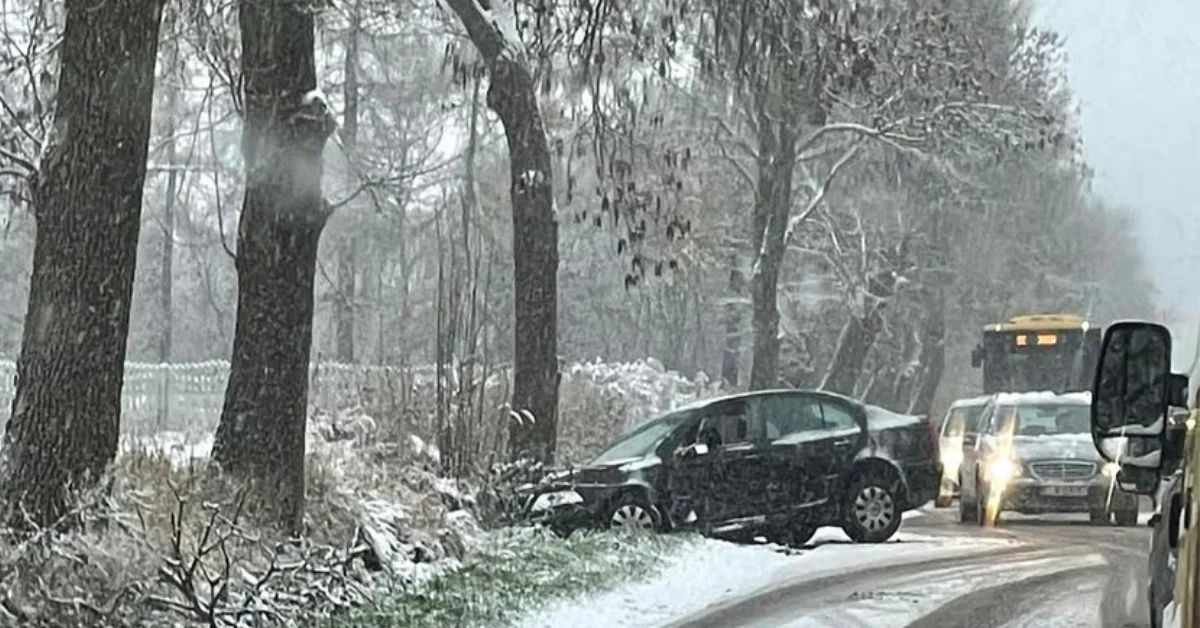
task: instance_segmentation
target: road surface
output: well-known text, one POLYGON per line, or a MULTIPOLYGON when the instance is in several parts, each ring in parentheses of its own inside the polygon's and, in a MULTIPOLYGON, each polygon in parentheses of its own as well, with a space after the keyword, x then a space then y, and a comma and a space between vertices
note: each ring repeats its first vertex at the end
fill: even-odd
POLYGON ((831 576, 795 579, 742 598, 730 600, 670 624, 671 628, 726 628, 736 626, 752 628, 1019 628, 1030 627, 1149 628, 1145 595, 1145 567, 1150 531, 1145 525, 1124 528, 1090 525, 1083 516, 1024 517, 1006 514, 998 529, 957 524, 956 509, 940 509, 904 523, 904 530, 923 535, 983 536, 1012 541, 988 550, 958 557, 911 561, 901 565, 869 566, 831 576))

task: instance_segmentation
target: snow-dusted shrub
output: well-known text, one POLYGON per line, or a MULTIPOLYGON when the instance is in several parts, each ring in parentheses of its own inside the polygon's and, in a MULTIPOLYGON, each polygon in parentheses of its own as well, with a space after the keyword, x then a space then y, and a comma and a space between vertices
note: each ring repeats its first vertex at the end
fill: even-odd
MULTIPOLYGON (((187 625, 238 626, 328 616, 368 602, 377 590, 402 590, 455 567, 481 543, 482 534, 473 514, 474 497, 462 483, 436 476, 438 452, 416 437, 392 444, 370 442, 369 434, 329 441, 330 427, 316 419, 309 437, 306 536, 302 539, 283 539, 255 523, 253 505, 244 502, 238 486, 210 471, 196 449, 181 448, 164 438, 167 449, 153 449, 148 441, 125 441, 115 466, 113 492, 102 500, 92 495, 72 516, 83 524, 68 533, 43 532, 26 539, 0 542, 0 625, 45 626, 142 626, 187 625)), ((372 422, 361 416, 351 424, 368 427, 372 422)))
POLYGON ((559 408, 559 450, 562 461, 583 462, 619 435, 647 419, 689 402, 718 394, 719 388, 709 382, 703 373, 691 380, 674 371, 667 370, 654 357, 634 362, 609 364, 599 361, 571 365, 563 372, 559 408))

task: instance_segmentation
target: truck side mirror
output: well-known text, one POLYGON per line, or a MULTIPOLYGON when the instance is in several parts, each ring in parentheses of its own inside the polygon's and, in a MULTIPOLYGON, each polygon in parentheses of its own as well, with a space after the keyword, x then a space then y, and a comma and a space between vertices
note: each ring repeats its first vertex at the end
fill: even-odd
MULTIPOLYGON (((1161 467, 1168 407, 1178 394, 1179 376, 1172 377, 1170 372, 1171 354, 1171 339, 1169 331, 1164 326, 1146 322, 1120 322, 1112 325, 1105 331, 1093 383, 1091 407, 1091 429, 1094 444, 1103 458, 1126 467, 1158 471, 1161 467)), ((1132 484, 1143 484, 1141 474, 1131 473, 1132 484)))

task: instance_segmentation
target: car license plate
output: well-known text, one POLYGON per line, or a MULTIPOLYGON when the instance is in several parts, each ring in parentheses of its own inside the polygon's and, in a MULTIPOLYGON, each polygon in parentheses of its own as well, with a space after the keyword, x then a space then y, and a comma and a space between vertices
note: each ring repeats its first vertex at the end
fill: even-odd
POLYGON ((1088 492, 1088 487, 1084 486, 1052 486, 1041 489, 1041 495, 1064 497, 1079 497, 1086 496, 1088 492))

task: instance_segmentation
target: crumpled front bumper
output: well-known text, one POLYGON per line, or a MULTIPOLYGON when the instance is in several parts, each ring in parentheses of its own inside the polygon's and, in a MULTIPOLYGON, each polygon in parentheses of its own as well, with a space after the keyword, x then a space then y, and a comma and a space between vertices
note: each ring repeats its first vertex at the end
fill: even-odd
POLYGON ((523 523, 531 525, 542 525, 561 533, 565 533, 582 528, 597 528, 601 526, 601 519, 596 511, 595 502, 586 498, 583 502, 559 504, 551 506, 535 508, 538 498, 542 495, 562 490, 557 488, 543 490, 532 493, 525 497, 522 505, 520 518, 523 523))

